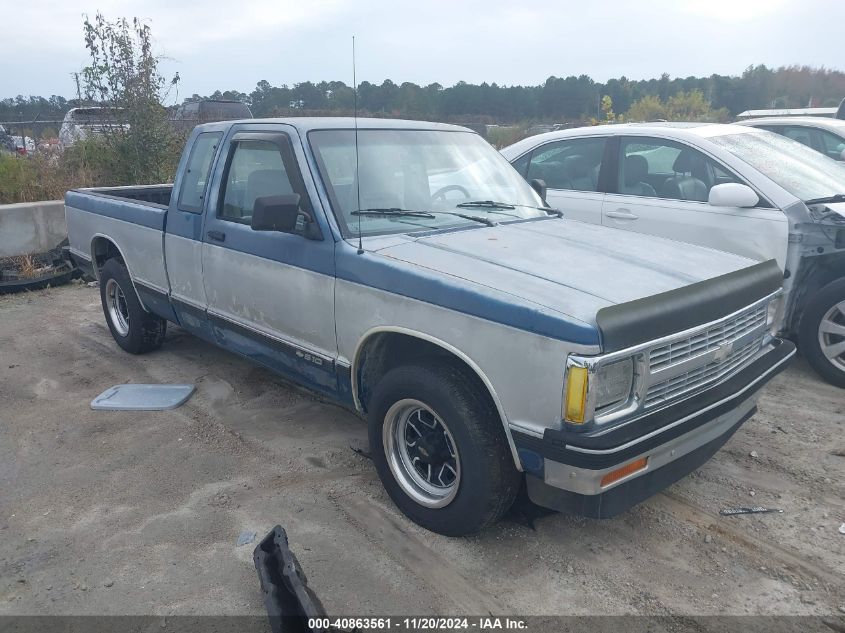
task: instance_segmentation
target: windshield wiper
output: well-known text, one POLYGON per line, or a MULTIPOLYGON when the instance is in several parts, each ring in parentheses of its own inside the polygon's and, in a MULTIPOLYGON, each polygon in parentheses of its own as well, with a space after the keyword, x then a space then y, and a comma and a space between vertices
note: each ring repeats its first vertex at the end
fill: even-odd
POLYGON ((829 196, 812 199, 804 201, 806 205, 810 206, 811 205, 830 203, 845 202, 845 194, 840 193, 829 196))
POLYGON ((435 218, 434 214, 428 212, 407 210, 398 208, 369 208, 352 211, 350 215, 359 216, 384 217, 410 217, 435 218))
POLYGON ((471 201, 460 203, 455 206, 458 208, 482 208, 505 209, 515 209, 515 205, 506 203, 491 201, 493 200, 481 200, 477 201, 471 201))
MULTIPOLYGON (((496 213, 495 209, 514 209, 517 207, 524 207, 537 209, 543 211, 549 215, 553 215, 560 218, 564 217, 562 211, 548 207, 534 207, 530 205, 524 205, 499 202, 488 200, 482 201, 471 201, 457 204, 456 208, 486 208, 491 209, 491 212, 496 213)), ((512 217, 521 217, 515 214, 498 213, 502 215, 508 215, 512 217)))
POLYGON ((488 218, 472 215, 460 213, 451 212, 437 211, 436 213, 453 216, 473 221, 484 224, 488 226, 496 226, 498 223, 488 218))
POLYGON ((409 210, 398 208, 369 208, 352 211, 351 215, 358 216, 381 217, 405 217, 428 218, 434 219, 436 214, 453 216, 495 227, 497 223, 487 218, 466 214, 441 211, 434 212, 409 210))

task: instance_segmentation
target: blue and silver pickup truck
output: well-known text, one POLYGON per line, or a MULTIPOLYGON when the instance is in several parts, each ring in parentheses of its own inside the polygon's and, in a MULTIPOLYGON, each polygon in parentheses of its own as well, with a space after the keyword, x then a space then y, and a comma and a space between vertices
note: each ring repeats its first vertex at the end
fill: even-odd
POLYGON ((64 197, 72 256, 98 278, 106 321, 118 345, 130 353, 145 353, 162 345, 168 320, 208 341, 245 356, 365 416, 375 465, 389 496, 410 519, 429 529, 452 536, 474 532, 499 519, 512 503, 524 479, 529 497, 541 506, 608 518, 651 496, 704 463, 756 410, 757 392, 793 357, 795 346, 774 336, 782 276, 777 265, 641 234, 622 232, 563 218, 543 203, 541 182, 531 187, 483 138, 461 127, 408 121, 306 118, 238 121, 201 125, 192 132, 173 185, 73 190, 64 197))

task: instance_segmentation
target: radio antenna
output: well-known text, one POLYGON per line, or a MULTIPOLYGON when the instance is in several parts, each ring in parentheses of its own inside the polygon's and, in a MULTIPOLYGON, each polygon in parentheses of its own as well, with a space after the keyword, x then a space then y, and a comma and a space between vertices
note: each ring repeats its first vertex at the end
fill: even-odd
POLYGON ((353 34, 352 39, 352 55, 353 77, 354 107, 354 131, 355 153, 355 171, 356 193, 358 216, 358 248, 357 253, 360 255, 364 254, 362 239, 361 224, 361 208, 359 166, 358 132, 357 109, 357 82, 356 71, 355 48, 355 37, 353 34))

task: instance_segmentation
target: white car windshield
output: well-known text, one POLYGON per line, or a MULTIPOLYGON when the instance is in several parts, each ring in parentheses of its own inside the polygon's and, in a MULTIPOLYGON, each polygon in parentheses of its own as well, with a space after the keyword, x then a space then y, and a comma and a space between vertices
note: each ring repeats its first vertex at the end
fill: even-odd
POLYGON ((836 161, 798 142, 770 132, 756 132, 710 136, 710 141, 730 152, 762 173, 789 192, 804 201, 823 198, 845 193, 845 164, 836 161))
POLYGON ((546 216, 542 200, 497 151, 479 136, 470 132, 396 129, 358 129, 357 173, 356 171, 355 131, 350 129, 311 131, 308 136, 337 219, 347 237, 358 234, 359 219, 362 235, 387 234, 467 225, 479 220, 496 223, 546 216))

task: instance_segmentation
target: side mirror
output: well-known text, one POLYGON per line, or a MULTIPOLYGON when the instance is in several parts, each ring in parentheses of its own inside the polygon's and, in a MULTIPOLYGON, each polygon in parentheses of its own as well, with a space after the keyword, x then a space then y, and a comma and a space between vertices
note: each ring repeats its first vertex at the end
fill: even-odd
POLYGON ((296 193, 286 195, 268 196, 256 198, 251 221, 251 229, 258 231, 273 231, 289 233, 294 232, 297 226, 297 220, 302 212, 299 207, 300 196, 296 193))
POLYGON ((756 206, 759 202, 759 197, 749 186, 737 183, 724 183, 712 187, 709 194, 708 203, 712 206, 722 207, 749 208, 756 206))
POLYGON ((540 179, 534 179, 530 181, 530 186, 536 191, 545 204, 547 193, 547 186, 544 180, 540 179))

